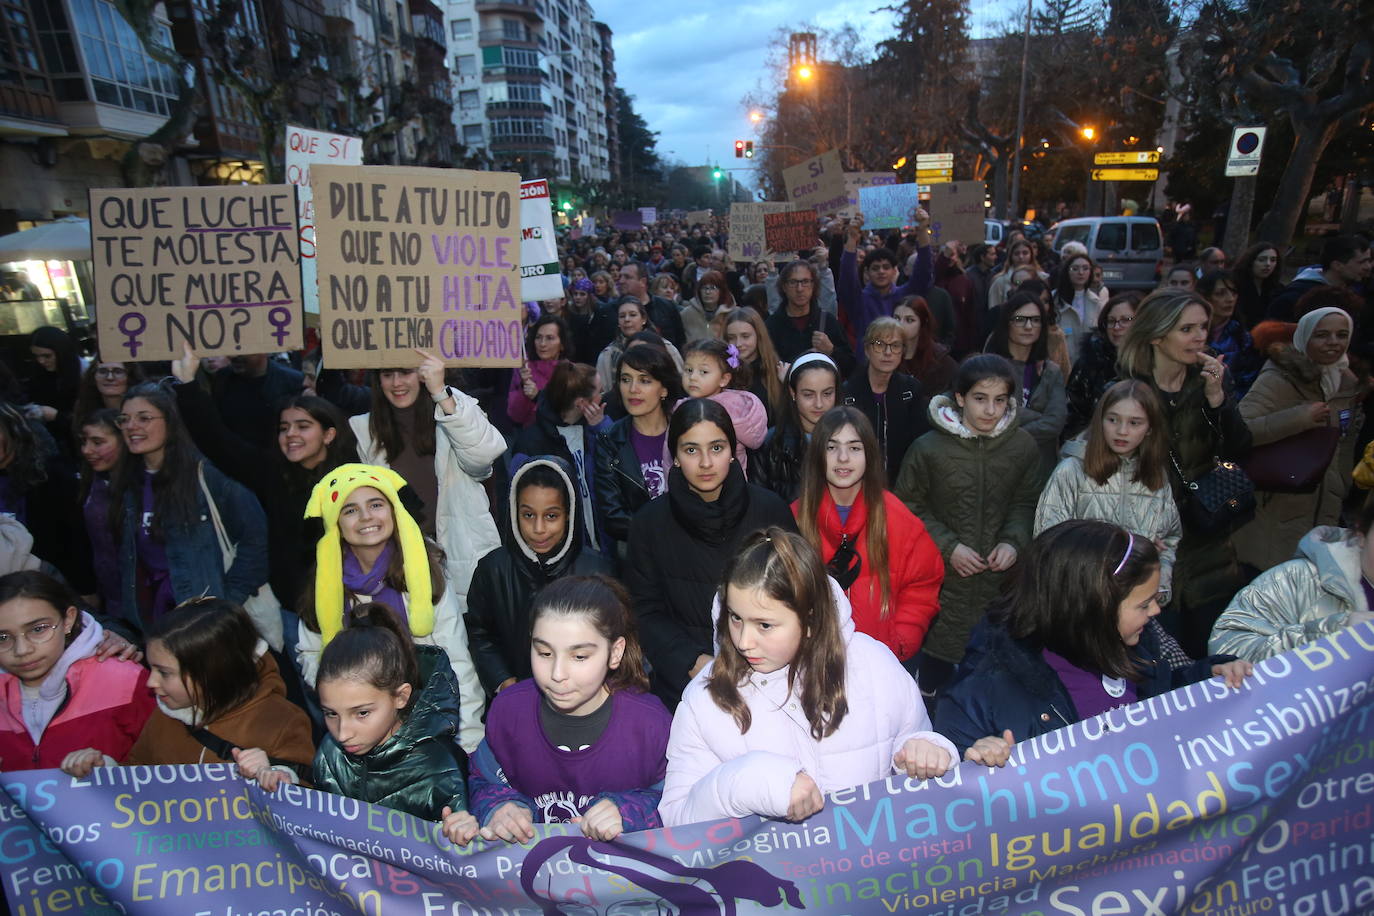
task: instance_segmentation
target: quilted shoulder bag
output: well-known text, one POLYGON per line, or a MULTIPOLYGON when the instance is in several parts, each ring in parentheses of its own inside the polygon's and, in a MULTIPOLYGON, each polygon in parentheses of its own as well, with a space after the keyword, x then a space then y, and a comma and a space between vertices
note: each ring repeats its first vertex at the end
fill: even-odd
MULTIPOLYGON (((1169 451, 1170 460, 1187 490, 1186 498, 1179 508, 1186 526, 1201 534, 1218 536, 1226 534, 1248 521, 1256 510, 1255 486, 1238 463, 1223 460, 1218 456, 1213 456, 1213 468, 1195 479, 1188 479, 1177 456, 1171 447, 1169 451)), ((1222 450, 1223 441, 1220 429, 1213 427, 1218 435, 1218 451, 1222 450)), ((1208 425, 1213 425, 1203 412, 1208 425)))

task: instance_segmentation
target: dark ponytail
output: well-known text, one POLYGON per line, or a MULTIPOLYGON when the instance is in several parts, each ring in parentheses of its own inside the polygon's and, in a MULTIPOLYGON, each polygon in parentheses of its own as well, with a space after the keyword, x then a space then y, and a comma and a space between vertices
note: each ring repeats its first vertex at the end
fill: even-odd
POLYGON ((412 639, 392 610, 379 602, 359 603, 346 613, 344 628, 322 651, 316 685, 330 680, 351 679, 363 682, 384 693, 393 694, 404 684, 411 684, 412 690, 406 710, 410 708, 419 692, 419 664, 412 639))

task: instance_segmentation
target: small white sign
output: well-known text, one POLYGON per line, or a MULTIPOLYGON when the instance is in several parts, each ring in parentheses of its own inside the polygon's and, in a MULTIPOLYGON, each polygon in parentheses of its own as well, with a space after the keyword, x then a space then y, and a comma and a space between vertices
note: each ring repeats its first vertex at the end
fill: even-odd
POLYGON ((1236 127, 1233 131, 1225 172, 1225 177, 1236 177, 1253 176, 1257 174, 1260 166, 1262 149, 1267 129, 1263 127, 1236 127))

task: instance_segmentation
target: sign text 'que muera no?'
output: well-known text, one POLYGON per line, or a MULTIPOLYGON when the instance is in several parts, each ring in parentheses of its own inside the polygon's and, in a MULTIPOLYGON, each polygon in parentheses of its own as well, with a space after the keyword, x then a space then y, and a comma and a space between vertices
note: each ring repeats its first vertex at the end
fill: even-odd
POLYGON ((334 368, 386 368, 418 365, 416 348, 435 353, 451 366, 519 366, 523 355, 520 292, 521 213, 519 176, 513 173, 398 167, 316 165, 311 168, 316 212, 317 264, 325 365, 334 368))
POLYGON ((180 357, 187 342, 201 356, 263 353, 302 347, 300 259, 295 190, 286 185, 91 190, 90 195, 92 249, 97 297, 97 331, 102 354, 106 359, 161 360, 180 357))

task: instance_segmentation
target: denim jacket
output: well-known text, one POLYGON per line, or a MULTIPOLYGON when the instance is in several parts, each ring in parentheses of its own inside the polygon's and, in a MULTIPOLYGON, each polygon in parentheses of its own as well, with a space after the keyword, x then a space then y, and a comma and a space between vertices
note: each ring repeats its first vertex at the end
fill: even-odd
MULTIPOLYGON (((165 527, 165 544, 174 596, 177 603, 203 595, 217 596, 241 604, 261 587, 268 579, 268 553, 265 514, 252 493, 227 477, 206 461, 202 463, 206 484, 214 499, 229 539, 237 548, 233 565, 226 572, 217 536, 203 491, 196 486, 197 520, 194 524, 173 524, 165 527)), ((145 629, 148 623, 137 601, 137 525, 142 513, 139 504, 141 490, 124 493, 124 509, 119 548, 119 560, 126 615, 145 629)))

